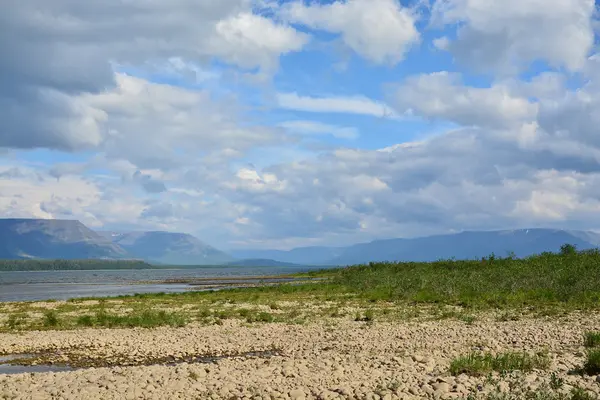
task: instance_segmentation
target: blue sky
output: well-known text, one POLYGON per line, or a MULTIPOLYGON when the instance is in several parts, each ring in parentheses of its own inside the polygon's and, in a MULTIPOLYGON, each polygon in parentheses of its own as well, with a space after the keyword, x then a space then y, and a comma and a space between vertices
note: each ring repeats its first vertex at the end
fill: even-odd
MULTIPOLYGON (((592 0, 549 0, 542 10, 536 0, 433 0, 429 1, 361 0, 311 1, 207 0, 169 5, 156 2, 135 10, 116 0, 89 2, 89 11, 64 4, 58 17, 31 27, 32 41, 18 40, 0 44, 0 71, 8 83, 0 94, 0 184, 0 217, 76 218, 96 229, 132 229, 185 231, 222 248, 283 248, 319 244, 346 244, 386 237, 406 237, 471 229, 502 229, 539 226, 599 229, 600 194, 595 191, 600 140, 595 139, 600 101, 597 4, 592 0), (78 21, 78 31, 61 23, 78 21)), ((9 5, 7 29, 17 38, 29 15, 49 15, 49 4, 40 1, 9 5)))

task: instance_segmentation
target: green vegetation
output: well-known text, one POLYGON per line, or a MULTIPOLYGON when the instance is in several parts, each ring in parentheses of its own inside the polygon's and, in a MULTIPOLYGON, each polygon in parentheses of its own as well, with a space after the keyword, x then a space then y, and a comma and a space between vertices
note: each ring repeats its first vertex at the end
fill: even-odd
POLYGON ((159 268, 142 261, 132 260, 107 260, 87 259, 85 260, 0 260, 0 271, 27 271, 72 270, 108 270, 131 269, 140 269, 159 268))
POLYGON ((543 353, 532 355, 527 353, 511 352, 493 355, 489 353, 482 354, 472 353, 468 355, 460 357, 452 361, 449 370, 452 375, 458 375, 464 373, 473 376, 483 376, 492 372, 506 372, 517 371, 528 372, 537 369, 544 370, 550 367, 550 360, 547 354, 543 353))
POLYGON ((338 270, 331 282, 336 284, 337 290, 350 292, 371 301, 400 301, 422 303, 437 303, 467 306, 494 307, 560 304, 581 307, 596 307, 600 299, 600 252, 596 250, 572 253, 564 248, 562 254, 546 253, 521 259, 492 257, 479 260, 446 260, 429 263, 375 263, 338 270))
POLYGON ((472 394, 466 397, 466 400, 599 400, 598 396, 585 391, 584 389, 577 387, 568 392, 557 392, 546 389, 540 389, 527 391, 526 393, 492 393, 480 395, 472 394))
POLYGON ((51 310, 48 310, 44 312, 43 326, 48 327, 55 327, 59 325, 59 320, 57 315, 55 311, 51 310))
POLYGON ((584 346, 589 348, 596 347, 600 347, 600 332, 586 332, 585 335, 584 342, 584 346))
POLYGON ((77 322, 78 325, 89 327, 94 326, 111 328, 116 327, 141 327, 148 328, 160 326, 183 326, 187 323, 187 319, 182 315, 174 312, 145 310, 124 315, 119 315, 108 313, 103 310, 99 310, 94 316, 90 315, 85 315, 78 317, 77 322))
MULTIPOLYGON (((278 322, 301 323, 329 318, 346 318, 361 322, 368 322, 415 318, 436 319, 452 318, 471 325, 488 316, 499 321, 517 320, 529 316, 558 318, 573 310, 592 310, 600 307, 600 251, 578 251, 573 247, 563 246, 558 253, 546 253, 521 259, 511 256, 504 258, 493 256, 479 260, 444 260, 428 263, 409 262, 391 263, 377 263, 304 273, 297 276, 323 279, 314 281, 212 291, 142 294, 101 299, 75 299, 55 304, 52 308, 56 319, 43 315, 48 306, 24 302, 10 306, 0 303, 0 331, 39 329, 73 329, 79 327, 179 325, 188 322, 215 324, 232 318, 253 322, 278 322)), ((597 343, 599 336, 596 332, 585 339, 590 343, 597 343)))
POLYGON ((595 375, 600 374, 600 348, 595 348, 587 351, 587 359, 583 368, 586 373, 590 375, 595 375))

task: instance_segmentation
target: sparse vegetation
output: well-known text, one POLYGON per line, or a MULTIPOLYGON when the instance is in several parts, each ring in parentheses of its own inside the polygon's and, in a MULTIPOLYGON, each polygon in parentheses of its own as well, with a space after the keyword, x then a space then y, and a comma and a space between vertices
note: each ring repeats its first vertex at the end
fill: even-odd
MULTIPOLYGON (((40 329, 71 329, 79 327, 102 327, 180 325, 190 322, 206 324, 220 324, 232 318, 253 322, 281 321, 295 323, 331 317, 352 319, 372 323, 376 316, 381 320, 424 318, 435 319, 453 318, 472 325, 486 310, 493 310, 492 317, 500 321, 512 321, 528 317, 560 317, 570 310, 587 310, 598 309, 600 304, 600 252, 596 250, 578 251, 565 245, 558 253, 546 253, 521 259, 510 255, 504 258, 495 255, 479 260, 444 260, 428 263, 417 262, 377 263, 304 273, 303 277, 324 278, 318 281, 258 287, 198 292, 141 294, 106 298, 73 299, 53 305, 51 317, 44 316, 45 306, 38 306, 34 303, 19 303, 18 309, 10 309, 0 327, 4 331, 40 329)), ((595 343, 599 340, 596 333, 591 333, 586 341, 595 343)))
POLYGON ((600 374, 600 348, 595 348, 587 351, 587 358, 584 366, 584 370, 587 374, 591 375, 595 375, 600 374))
POLYGON ((145 310, 124 315, 117 315, 108 313, 103 310, 99 310, 94 316, 88 315, 80 316, 77 320, 77 324, 82 326, 115 327, 141 327, 148 328, 160 326, 181 326, 185 325, 187 321, 185 317, 177 313, 172 312, 145 310))
POLYGON ((466 400, 547 400, 599 400, 599 397, 587 392, 583 389, 577 387, 568 392, 558 392, 545 389, 539 390, 531 390, 524 393, 491 393, 478 395, 474 394, 471 394, 466 397, 466 400))
POLYGON ((506 372, 517 371, 528 372, 535 369, 546 370, 550 365, 550 360, 547 354, 541 353, 531 355, 527 353, 513 352, 493 355, 489 353, 482 354, 472 353, 468 355, 457 358, 451 362, 449 370, 452 375, 458 375, 464 373, 473 376, 483 376, 492 372, 506 372))
POLYGON ((57 315, 55 311, 51 310, 48 310, 44 312, 43 325, 46 327, 55 327, 59 325, 59 320, 57 315))
POLYGON ((584 343, 585 347, 591 348, 596 347, 600 347, 600 332, 586 332, 585 335, 584 343))

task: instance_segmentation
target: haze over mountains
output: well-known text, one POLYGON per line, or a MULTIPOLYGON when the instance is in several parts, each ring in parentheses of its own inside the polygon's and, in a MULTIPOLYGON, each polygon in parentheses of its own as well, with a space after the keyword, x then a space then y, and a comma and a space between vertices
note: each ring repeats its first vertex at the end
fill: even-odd
POLYGON ((562 244, 569 243, 582 250, 600 246, 600 234, 588 231, 577 231, 550 229, 528 229, 493 231, 473 231, 417 238, 380 240, 343 247, 302 247, 287 251, 275 250, 245 250, 233 251, 229 254, 207 244, 189 234, 166 232, 95 232, 76 220, 0 219, 0 259, 87 259, 91 258, 120 259, 139 259, 158 264, 191 265, 275 266, 296 265, 347 265, 380 261, 431 261, 450 258, 465 259, 481 258, 494 253, 498 256, 506 256, 510 251, 520 257, 547 251, 557 251, 562 244))
POLYGON ((195 237, 189 234, 154 231, 148 232, 111 232, 101 231, 100 234, 122 248, 128 253, 133 256, 154 263, 178 265, 218 265, 233 261, 233 257, 211 246, 204 243, 195 237))

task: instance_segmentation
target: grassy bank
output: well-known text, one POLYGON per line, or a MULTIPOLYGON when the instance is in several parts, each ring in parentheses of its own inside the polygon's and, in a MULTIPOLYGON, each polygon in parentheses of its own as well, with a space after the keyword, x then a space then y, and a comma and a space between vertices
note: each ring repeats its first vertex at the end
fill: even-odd
POLYGON ((237 317, 250 323, 271 322, 288 322, 297 323, 328 318, 346 318, 364 322, 387 319, 434 318, 457 318, 471 324, 478 318, 475 314, 483 312, 504 320, 520 318, 526 314, 557 315, 565 311, 597 309, 600 305, 600 253, 596 251, 577 252, 567 247, 559 253, 547 253, 522 259, 489 257, 481 260, 448 260, 429 263, 376 263, 331 270, 315 271, 301 275, 328 279, 317 282, 204 292, 190 292, 175 294, 144 294, 107 299, 78 299, 66 302, 49 302, 0 304, 0 330, 6 331, 36 329, 70 329, 78 327, 100 327, 181 325, 191 322, 210 324, 237 317))

